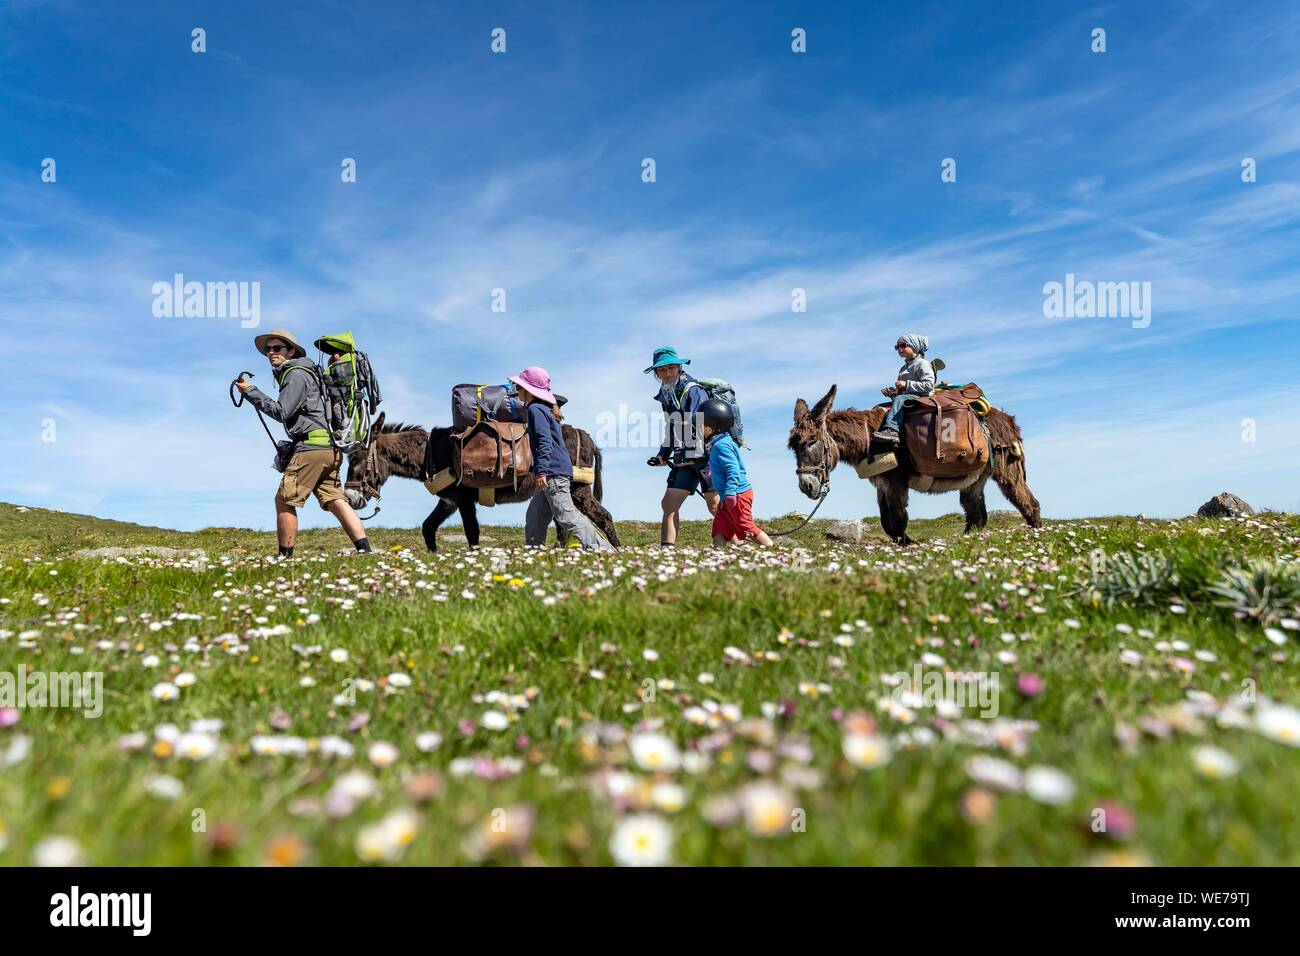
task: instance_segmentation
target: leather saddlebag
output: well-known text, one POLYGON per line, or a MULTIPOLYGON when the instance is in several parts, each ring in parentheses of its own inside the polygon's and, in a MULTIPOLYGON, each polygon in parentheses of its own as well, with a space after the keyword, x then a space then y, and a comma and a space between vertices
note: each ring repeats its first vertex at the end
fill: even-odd
POLYGON ((461 484, 477 488, 497 488, 509 486, 515 489, 529 473, 533 463, 526 425, 518 422, 484 420, 479 423, 452 433, 453 470, 461 484))
POLYGON ((916 471, 924 475, 939 477, 955 477, 967 475, 984 467, 989 461, 988 443, 979 419, 971 404, 982 396, 977 386, 967 386, 962 389, 921 397, 905 405, 903 431, 907 449, 916 471))

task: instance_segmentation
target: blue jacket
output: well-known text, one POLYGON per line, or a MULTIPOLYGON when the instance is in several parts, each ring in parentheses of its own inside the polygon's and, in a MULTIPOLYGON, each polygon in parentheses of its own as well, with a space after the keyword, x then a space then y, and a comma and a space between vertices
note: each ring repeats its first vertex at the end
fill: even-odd
POLYGON ((747 474, 736 443, 729 433, 723 433, 711 439, 709 451, 710 477, 714 490, 724 497, 740 494, 751 489, 747 474))
POLYGON ((701 404, 708 399, 708 393, 695 379, 683 372, 672 387, 663 386, 655 396, 667 417, 665 442, 656 456, 665 459, 703 459, 706 454, 703 444, 703 436, 696 433, 695 413, 701 404), (698 440, 693 444, 683 439, 693 436, 698 440))
POLYGON ((532 402, 527 407, 528 436, 533 457, 532 474, 537 475, 572 478, 573 471, 571 460, 564 444, 561 427, 550 407, 541 402, 532 402))

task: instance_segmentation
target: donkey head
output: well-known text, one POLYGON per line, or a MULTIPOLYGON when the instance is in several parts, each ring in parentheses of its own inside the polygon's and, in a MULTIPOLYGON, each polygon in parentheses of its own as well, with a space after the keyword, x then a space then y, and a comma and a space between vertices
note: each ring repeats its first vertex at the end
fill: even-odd
POLYGON ((345 494, 352 509, 360 511, 372 496, 378 500, 382 486, 388 475, 387 469, 380 462, 378 442, 386 415, 383 411, 371 426, 365 443, 350 452, 347 477, 345 484, 345 494))
POLYGON ((813 500, 822 497, 829 488, 829 476, 838 461, 838 449, 828 430, 827 419, 838 388, 833 384, 827 394, 810 410, 803 398, 797 399, 794 409, 794 423, 790 432, 788 445, 796 457, 796 474, 801 492, 813 500))

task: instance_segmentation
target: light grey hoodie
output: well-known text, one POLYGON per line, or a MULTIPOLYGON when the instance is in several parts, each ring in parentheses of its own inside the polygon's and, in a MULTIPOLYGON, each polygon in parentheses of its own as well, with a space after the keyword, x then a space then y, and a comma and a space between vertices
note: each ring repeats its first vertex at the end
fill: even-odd
POLYGON ((905 383, 904 393, 925 396, 933 394, 936 382, 936 377, 932 366, 922 355, 918 355, 902 365, 896 377, 905 383))

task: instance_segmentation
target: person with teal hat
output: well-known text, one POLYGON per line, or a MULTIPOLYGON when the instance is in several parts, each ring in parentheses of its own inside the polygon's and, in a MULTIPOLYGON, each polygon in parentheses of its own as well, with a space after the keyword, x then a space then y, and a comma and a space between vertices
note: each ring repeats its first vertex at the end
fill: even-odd
POLYGON ((651 365, 643 371, 647 374, 654 374, 660 383, 660 390, 654 397, 659 401, 667 419, 664 442, 655 457, 648 460, 650 466, 670 465, 666 491, 662 499, 661 546, 674 547, 680 527, 680 508, 698 487, 712 516, 717 513, 719 498, 710 481, 707 453, 697 414, 701 405, 710 398, 706 389, 683 369, 691 360, 681 358, 674 347, 667 346, 654 349, 651 365))

